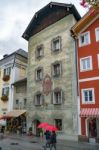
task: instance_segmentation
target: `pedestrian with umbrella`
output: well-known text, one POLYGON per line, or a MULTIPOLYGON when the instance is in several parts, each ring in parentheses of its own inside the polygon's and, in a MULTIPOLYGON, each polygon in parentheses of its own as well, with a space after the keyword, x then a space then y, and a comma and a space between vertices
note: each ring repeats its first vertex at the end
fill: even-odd
POLYGON ((56 146, 57 140, 56 139, 56 135, 55 131, 52 131, 52 132, 50 140, 50 150, 52 150, 53 147, 55 150, 56 150, 56 146))
MULTIPOLYGON (((49 144, 50 150, 52 150, 53 147, 55 150, 56 150, 56 144, 57 140, 56 139, 56 135, 55 131, 58 131, 57 127, 56 127, 53 125, 47 125, 46 128, 46 130, 51 131, 52 131, 49 141, 50 143, 49 144)), ((46 150, 46 149, 45 148, 45 150, 46 150)))

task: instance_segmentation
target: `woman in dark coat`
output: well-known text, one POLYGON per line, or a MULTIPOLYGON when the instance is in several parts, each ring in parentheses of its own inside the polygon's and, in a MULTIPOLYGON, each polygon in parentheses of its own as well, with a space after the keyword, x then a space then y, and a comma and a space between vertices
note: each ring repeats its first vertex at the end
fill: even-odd
POLYGON ((51 135, 51 137, 50 142, 51 142, 50 146, 50 150, 52 150, 53 146, 55 150, 56 150, 56 141, 57 143, 56 138, 56 134, 54 130, 51 135))
POLYGON ((46 150, 47 147, 50 147, 50 141, 51 135, 50 131, 46 130, 46 132, 44 133, 46 140, 46 145, 44 149, 45 150, 46 150))

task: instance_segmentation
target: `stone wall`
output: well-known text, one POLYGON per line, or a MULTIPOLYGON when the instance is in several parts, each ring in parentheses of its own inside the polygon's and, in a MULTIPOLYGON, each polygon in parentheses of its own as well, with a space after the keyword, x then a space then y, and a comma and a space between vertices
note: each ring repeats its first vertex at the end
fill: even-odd
POLYGON ((32 37, 30 38, 29 43, 29 50, 28 71, 28 81, 27 85, 28 101, 27 111, 28 110, 27 122, 28 127, 32 125, 33 125, 33 121, 37 119, 38 120, 42 122, 45 121, 54 124, 54 119, 62 119, 62 131, 59 131, 59 138, 65 138, 70 139, 70 138, 74 139, 74 135, 76 137, 75 140, 77 140, 77 94, 76 77, 75 56, 75 43, 71 35, 70 31, 71 27, 75 24, 75 20, 73 16, 74 15, 68 15, 59 21, 52 25, 51 25, 43 30, 32 37), (43 75, 45 77, 47 73, 51 78, 52 83, 52 87, 51 91, 47 97, 45 94, 44 98, 47 103, 47 106, 41 106, 37 108, 33 105, 33 101, 35 92, 39 91, 43 91, 42 82, 36 82, 35 79, 35 70, 38 66, 43 67, 44 71, 43 75), (51 92, 57 87, 63 88, 62 89, 64 93, 64 103, 59 106, 54 106, 56 105, 51 104, 51 92), (53 78, 51 74, 51 64, 57 61, 61 61, 62 65, 62 75, 58 78, 53 78), (61 44, 61 50, 59 53, 55 54, 51 52, 51 40, 59 36, 61 37, 62 46, 61 44), (44 46, 44 57, 40 60, 36 60, 35 55, 35 51, 38 45, 40 45, 41 44, 45 45, 44 46))

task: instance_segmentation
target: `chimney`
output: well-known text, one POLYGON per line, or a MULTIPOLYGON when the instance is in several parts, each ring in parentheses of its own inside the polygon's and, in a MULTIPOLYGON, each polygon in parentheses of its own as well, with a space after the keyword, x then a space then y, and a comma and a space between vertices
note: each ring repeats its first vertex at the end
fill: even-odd
POLYGON ((2 56, 4 57, 2 58, 6 58, 8 55, 8 54, 6 54, 2 56))

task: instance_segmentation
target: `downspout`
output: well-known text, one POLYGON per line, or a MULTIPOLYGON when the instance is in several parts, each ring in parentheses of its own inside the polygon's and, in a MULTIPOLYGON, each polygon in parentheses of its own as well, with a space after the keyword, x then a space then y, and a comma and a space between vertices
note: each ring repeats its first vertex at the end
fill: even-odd
POLYGON ((81 125, 80 112, 80 94, 79 81, 79 74, 78 61, 78 47, 77 42, 77 38, 75 35, 74 39, 75 37, 75 44, 76 54, 75 52, 76 56, 75 55, 76 59, 76 73, 77 81, 76 79, 77 83, 77 95, 78 109, 78 135, 81 135, 81 125))

